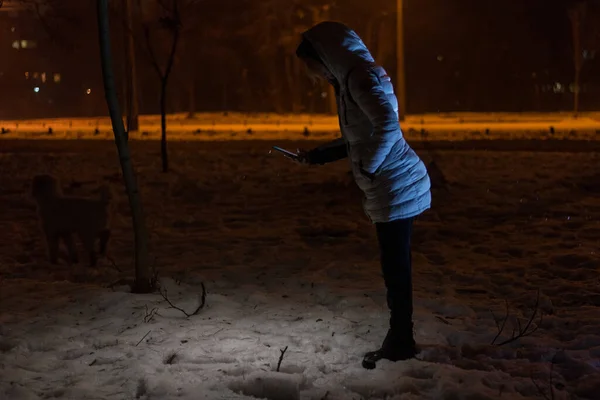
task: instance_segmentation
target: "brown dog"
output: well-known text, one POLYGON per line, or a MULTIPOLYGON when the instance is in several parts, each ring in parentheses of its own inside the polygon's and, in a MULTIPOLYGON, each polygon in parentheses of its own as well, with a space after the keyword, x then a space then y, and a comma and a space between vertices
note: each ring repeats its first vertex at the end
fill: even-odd
POLYGON ((50 175, 38 175, 33 178, 31 195, 37 202, 41 226, 46 238, 50 263, 58 263, 59 241, 63 240, 67 248, 70 263, 78 263, 78 258, 76 249, 72 235, 78 235, 89 257, 90 266, 95 266, 97 261, 96 252, 94 248, 96 240, 100 240, 99 255, 105 255, 110 233, 109 225, 110 219, 110 211, 109 207, 112 196, 108 187, 104 185, 100 189, 100 197, 96 199, 63 196, 58 179, 50 175))

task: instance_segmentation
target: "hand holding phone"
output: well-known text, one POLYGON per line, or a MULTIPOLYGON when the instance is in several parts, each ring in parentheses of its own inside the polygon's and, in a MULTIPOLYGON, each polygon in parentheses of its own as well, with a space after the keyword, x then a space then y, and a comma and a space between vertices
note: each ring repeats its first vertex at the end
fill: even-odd
POLYGON ((297 162, 305 164, 309 164, 308 163, 307 151, 299 150, 295 153, 277 146, 273 146, 273 149, 281 153, 286 157, 291 159, 297 162))

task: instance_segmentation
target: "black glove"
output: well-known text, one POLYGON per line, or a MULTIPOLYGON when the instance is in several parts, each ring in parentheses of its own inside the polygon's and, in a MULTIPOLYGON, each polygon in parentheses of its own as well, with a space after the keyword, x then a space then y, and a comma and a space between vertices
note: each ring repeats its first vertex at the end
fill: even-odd
POLYGON ((298 157, 297 161, 302 164, 313 165, 318 165, 316 164, 322 165, 324 164, 319 159, 320 152, 316 149, 310 150, 298 149, 297 152, 298 157))

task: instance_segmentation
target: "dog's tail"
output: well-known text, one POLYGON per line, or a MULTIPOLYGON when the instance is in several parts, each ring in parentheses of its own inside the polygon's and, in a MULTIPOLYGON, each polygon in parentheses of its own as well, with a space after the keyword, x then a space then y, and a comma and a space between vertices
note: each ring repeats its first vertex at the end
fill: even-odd
POLYGON ((110 203, 113 198, 113 195, 111 190, 109 186, 107 185, 103 185, 98 188, 99 196, 100 201, 106 204, 110 203))

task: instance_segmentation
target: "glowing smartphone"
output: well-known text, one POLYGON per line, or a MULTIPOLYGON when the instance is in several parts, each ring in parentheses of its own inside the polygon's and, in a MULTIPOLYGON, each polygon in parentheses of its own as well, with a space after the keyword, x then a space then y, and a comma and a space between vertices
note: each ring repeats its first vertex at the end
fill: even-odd
POLYGON ((277 146, 273 146, 273 149, 280 152, 285 156, 292 159, 297 160, 299 159, 299 155, 298 154, 287 150, 277 146))

